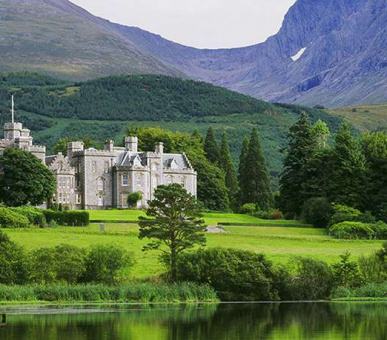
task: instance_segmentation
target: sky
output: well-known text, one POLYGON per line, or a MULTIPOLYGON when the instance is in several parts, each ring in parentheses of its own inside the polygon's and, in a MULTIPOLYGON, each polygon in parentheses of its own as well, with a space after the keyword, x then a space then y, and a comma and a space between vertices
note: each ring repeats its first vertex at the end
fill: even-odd
POLYGON ((129 26, 135 26, 159 35, 178 43, 199 48, 224 48, 248 46, 265 41, 268 37, 277 33, 281 26, 284 16, 290 7, 294 4, 296 0, 70 0, 74 3, 84 8, 93 14, 117 23, 129 26))

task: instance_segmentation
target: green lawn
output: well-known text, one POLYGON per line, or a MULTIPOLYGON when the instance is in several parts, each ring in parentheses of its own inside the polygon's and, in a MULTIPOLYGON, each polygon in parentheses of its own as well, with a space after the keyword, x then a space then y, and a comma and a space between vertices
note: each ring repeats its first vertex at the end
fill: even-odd
MULTIPOLYGON (((296 256, 306 256, 332 263, 338 261, 338 256, 347 250, 351 252, 355 258, 363 254, 368 255, 380 248, 382 241, 368 241, 336 240, 327 235, 325 230, 302 227, 225 227, 227 234, 207 234, 207 247, 221 247, 248 250, 256 252, 263 252, 276 263, 286 263, 296 256)), ((92 244, 115 244, 120 245, 133 252, 137 262, 131 272, 124 274, 137 278, 150 277, 161 273, 162 269, 157 260, 158 252, 142 252, 142 246, 147 243, 138 239, 138 228, 137 224, 111 223, 106 223, 104 232, 100 231, 99 223, 82 228, 66 227, 60 227, 53 229, 41 229, 37 228, 25 229, 4 229, 13 240, 29 249, 33 249, 41 247, 52 247, 61 243, 73 244, 82 247, 86 247, 92 244)), ((207 218, 222 219, 226 216, 219 213, 220 217, 207 216, 207 218)), ((238 215, 230 218, 239 219, 238 215)))
MULTIPOLYGON (((264 220, 251 216, 242 214, 224 213, 213 212, 209 213, 204 213, 204 220, 207 225, 216 225, 220 223, 229 223, 235 225, 241 224, 246 226, 247 224, 264 226, 269 225, 276 225, 297 226, 301 227, 308 226, 297 221, 276 221, 264 220)), ((91 221, 105 221, 113 223, 123 221, 137 221, 139 216, 145 216, 144 212, 140 210, 89 210, 91 221)))

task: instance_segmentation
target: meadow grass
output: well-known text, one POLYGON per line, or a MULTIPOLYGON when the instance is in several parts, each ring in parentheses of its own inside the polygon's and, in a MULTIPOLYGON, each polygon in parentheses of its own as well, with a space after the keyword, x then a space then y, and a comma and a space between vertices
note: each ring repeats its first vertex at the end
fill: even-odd
MULTIPOLYGON (((266 254, 268 258, 277 264, 286 264, 296 256, 304 256, 332 263, 339 261, 339 255, 349 250, 355 259, 362 255, 369 255, 381 247, 382 241, 360 240, 340 240, 334 239, 327 234, 326 230, 302 227, 275 227, 271 226, 255 227, 246 227, 228 226, 224 228, 228 233, 216 234, 207 233, 207 247, 218 247, 240 249, 266 254)), ((42 247, 53 247, 59 244, 70 244, 86 248, 93 244, 115 244, 123 247, 132 253, 136 262, 132 269, 126 268, 122 275, 129 280, 136 278, 150 278, 161 274, 164 270, 158 261, 159 252, 155 251, 143 252, 142 248, 148 241, 138 239, 139 228, 137 224, 113 223, 105 223, 105 230, 101 232, 99 223, 94 223, 87 227, 63 227, 42 229, 38 228, 22 229, 3 229, 12 239, 28 249, 34 249, 42 247)))

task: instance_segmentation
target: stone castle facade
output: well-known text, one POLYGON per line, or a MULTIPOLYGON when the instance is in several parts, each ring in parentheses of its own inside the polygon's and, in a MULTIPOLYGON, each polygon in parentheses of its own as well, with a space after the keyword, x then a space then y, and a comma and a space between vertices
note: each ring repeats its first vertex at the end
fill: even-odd
POLYGON ((20 148, 32 153, 45 163, 55 176, 57 186, 56 191, 52 199, 52 203, 66 205, 71 209, 89 209, 128 208, 127 200, 128 194, 134 192, 141 192, 143 197, 138 206, 146 206, 148 200, 152 200, 154 192, 158 185, 176 183, 180 184, 193 195, 197 195, 197 175, 185 154, 169 154, 164 152, 162 143, 156 144, 154 152, 142 152, 138 150, 138 137, 125 137, 125 147, 115 147, 112 140, 106 142, 103 150, 97 150, 93 148, 85 149, 83 142, 72 142, 67 144, 67 155, 60 154, 46 157, 46 148, 42 146, 35 146, 29 130, 23 128, 21 123, 6 123, 4 127, 4 139, 0 140, 0 154, 7 148, 11 147, 20 148))

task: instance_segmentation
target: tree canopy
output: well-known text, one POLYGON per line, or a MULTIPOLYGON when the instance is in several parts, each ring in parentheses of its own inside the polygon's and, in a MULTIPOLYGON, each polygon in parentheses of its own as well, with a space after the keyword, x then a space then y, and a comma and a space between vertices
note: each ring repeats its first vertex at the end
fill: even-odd
POLYGON ((177 275, 176 268, 178 256, 184 251, 197 245, 204 245, 206 240, 204 234, 206 227, 203 220, 201 219, 202 215, 200 207, 195 197, 187 192, 183 187, 178 184, 172 184, 170 185, 161 185, 155 191, 153 200, 149 202, 149 206, 146 211, 147 217, 139 217, 140 232, 139 237, 141 239, 148 238, 152 240, 144 248, 144 250, 160 249, 164 255, 162 259, 169 269, 172 281, 176 281, 177 275))
POLYGON ((43 203, 53 195, 56 185, 54 177, 52 173, 36 156, 29 152, 20 149, 12 148, 6 148, 4 154, 0 158, 0 165, 2 173, 0 177, 0 197, 2 202, 8 206, 39 205, 43 203))

